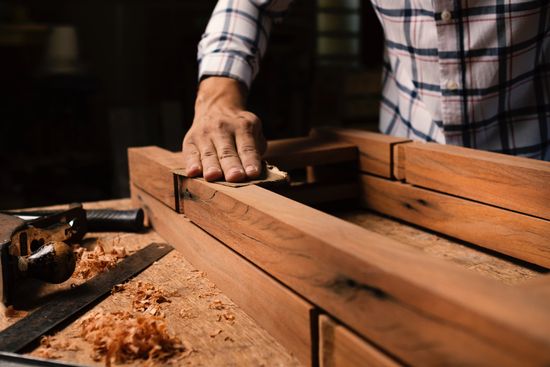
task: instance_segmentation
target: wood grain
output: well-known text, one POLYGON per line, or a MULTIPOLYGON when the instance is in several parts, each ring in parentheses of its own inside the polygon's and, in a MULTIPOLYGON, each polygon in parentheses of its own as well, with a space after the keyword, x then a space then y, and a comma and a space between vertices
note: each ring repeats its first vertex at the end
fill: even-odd
POLYGON ((394 367, 401 366, 397 362, 372 345, 355 334, 326 315, 319 315, 319 355, 320 367, 358 367, 362 366, 379 367, 394 367))
POLYGON ((430 258, 403 245, 255 186, 233 188, 193 179, 181 178, 179 198, 185 202, 183 209, 190 220, 314 304, 319 306, 363 336, 410 364, 427 365, 453 364, 458 365, 492 363, 500 365, 535 364, 549 363, 550 357, 545 351, 550 347, 550 317, 547 300, 528 294, 518 294, 516 289, 505 287, 495 281, 489 280, 440 260, 430 258))
POLYGON ((550 268, 550 222, 546 220, 487 205, 398 182, 387 180, 366 174, 361 177, 363 205, 371 209, 444 234, 529 262, 545 267, 550 268))
POLYGON ((207 272, 208 278, 212 281, 241 308, 272 335, 305 365, 312 365, 311 352, 312 345, 310 327, 310 315, 313 311, 313 306, 273 279, 261 270, 192 223, 183 215, 177 213, 153 197, 134 186, 132 190, 133 201, 137 205, 144 208, 149 220, 160 235, 185 256, 187 260, 199 269, 207 272))
POLYGON ((173 209, 178 210, 177 206, 179 203, 175 196, 175 184, 174 177, 171 171, 175 169, 183 169, 183 159, 179 153, 164 154, 167 151, 155 146, 132 148, 128 149, 128 155, 130 178, 130 182, 133 182, 145 191, 151 194, 173 209))
POLYGON ((388 178, 392 178, 392 146, 396 144, 410 141, 409 139, 396 137, 357 129, 331 128, 319 128, 312 130, 311 135, 326 138, 331 138, 336 140, 350 143, 356 145, 359 150, 359 167, 360 171, 377 175, 388 178))
POLYGON ((267 150, 264 156, 265 160, 283 170, 288 170, 305 167, 309 165, 315 165, 337 163, 357 160, 358 154, 357 147, 352 144, 344 142, 313 137, 296 138, 276 140, 269 141, 267 150))
POLYGON ((550 162, 506 155, 453 146, 443 145, 432 143, 412 143, 404 146, 406 159, 406 181, 411 184, 470 199, 550 220, 550 162))

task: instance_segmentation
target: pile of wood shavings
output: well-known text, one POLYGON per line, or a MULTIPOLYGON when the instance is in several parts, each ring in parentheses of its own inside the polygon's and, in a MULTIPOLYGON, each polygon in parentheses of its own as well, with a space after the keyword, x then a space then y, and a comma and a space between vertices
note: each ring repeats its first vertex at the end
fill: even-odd
POLYGON ((110 252, 106 252, 100 244, 94 248, 96 249, 90 251, 82 247, 77 246, 74 250, 77 259, 77 263, 75 271, 72 276, 74 279, 88 280, 96 275, 114 267, 115 267, 119 260, 128 256, 124 247, 115 246, 110 252))
POLYGON ((166 324, 163 318, 147 314, 141 314, 135 315, 128 312, 114 312, 110 313, 94 312, 80 322, 80 335, 83 339, 92 344, 94 352, 93 359, 99 361, 104 358, 106 367, 110 367, 112 362, 118 363, 127 363, 138 359, 147 360, 151 365, 155 361, 166 361, 184 351, 185 347, 180 339, 168 333, 166 324))
POLYGON ((37 357, 48 359, 54 359, 61 358, 61 354, 56 353, 62 351, 78 351, 79 347, 75 344, 65 339, 62 340, 57 337, 53 336, 43 336, 40 341, 40 347, 35 350, 32 354, 37 357))
POLYGON ((162 303, 170 303, 171 301, 168 297, 173 296, 177 296, 176 292, 169 293, 161 289, 150 283, 139 281, 118 285, 113 288, 113 293, 124 291, 128 291, 133 298, 132 305, 133 310, 138 312, 147 313, 153 315, 162 315, 160 308, 162 303))

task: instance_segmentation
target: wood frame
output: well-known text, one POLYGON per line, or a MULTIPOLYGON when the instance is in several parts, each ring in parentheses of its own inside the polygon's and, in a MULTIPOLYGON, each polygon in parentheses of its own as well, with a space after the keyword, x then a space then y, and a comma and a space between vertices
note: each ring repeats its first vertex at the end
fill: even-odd
MULTIPOLYGON (((148 147, 129 150, 132 184, 159 202, 180 213, 220 242, 217 246, 227 246, 272 278, 288 287, 311 304, 326 311, 362 337, 375 343, 406 363, 416 365, 495 363, 501 365, 514 365, 519 363, 542 364, 550 362, 550 326, 549 299, 539 293, 508 287, 440 260, 430 258, 401 244, 256 186, 234 188, 169 174, 180 166, 179 154, 148 147), (158 187, 175 191, 158 195, 158 187), (132 174, 151 171, 150 175, 132 174), (165 162, 177 162, 171 167, 165 162), (151 183, 158 180, 164 183, 151 183)), ((410 144, 405 142, 387 141, 383 150, 390 152, 390 159, 384 161, 387 166, 379 171, 391 177, 394 170, 392 153, 396 144, 410 144)), ((162 226, 157 219, 155 227, 163 237, 176 225, 162 226)), ((406 180, 409 157, 405 148, 404 165, 406 180)), ((369 190, 368 180, 361 180, 363 187, 369 190)), ((377 138, 378 145, 386 138, 377 138)), ((181 238, 173 237, 176 245, 181 238)), ((362 146, 368 146, 368 141, 362 141, 362 146)), ((394 181, 398 185, 410 185, 394 181)))

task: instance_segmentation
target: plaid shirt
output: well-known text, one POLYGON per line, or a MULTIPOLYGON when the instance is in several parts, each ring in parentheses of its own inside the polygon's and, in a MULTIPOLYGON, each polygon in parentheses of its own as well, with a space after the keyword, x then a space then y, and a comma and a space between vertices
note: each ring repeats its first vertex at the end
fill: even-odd
MULTIPOLYGON (((380 130, 385 133, 425 141, 432 141, 536 158, 550 160, 550 0, 403 0, 371 0, 385 31, 386 46, 380 116, 380 130)), ((281 16, 293 0, 219 0, 199 46, 199 76, 218 75, 231 77, 241 81, 249 87, 258 70, 259 61, 265 50, 273 20, 281 16)))

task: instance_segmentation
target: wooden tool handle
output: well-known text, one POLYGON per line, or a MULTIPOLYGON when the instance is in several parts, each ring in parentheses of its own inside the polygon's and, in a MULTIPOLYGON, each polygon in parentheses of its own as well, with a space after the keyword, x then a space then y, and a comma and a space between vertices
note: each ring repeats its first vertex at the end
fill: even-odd
POLYGON ((42 246, 30 256, 18 258, 18 269, 21 274, 50 283, 60 283, 70 278, 74 271, 76 263, 75 255, 71 247, 64 242, 56 241, 51 241, 42 246))

